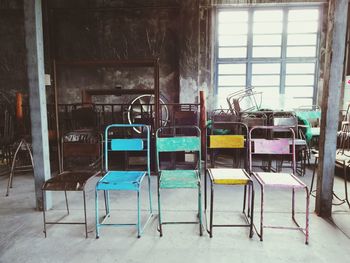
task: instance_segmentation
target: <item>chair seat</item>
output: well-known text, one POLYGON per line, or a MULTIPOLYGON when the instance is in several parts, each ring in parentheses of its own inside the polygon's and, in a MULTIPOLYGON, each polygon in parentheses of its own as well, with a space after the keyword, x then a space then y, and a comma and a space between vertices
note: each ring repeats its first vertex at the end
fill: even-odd
POLYGON ((160 180, 160 188, 198 188, 199 179, 198 176, 198 171, 194 170, 163 170, 161 171, 160 180))
POLYGON ((210 175, 211 179, 215 184, 236 185, 244 185, 251 181, 250 177, 249 177, 243 169, 223 168, 209 168, 208 171, 210 175))
POLYGON ((303 188, 307 186, 299 180, 293 175, 289 173, 276 173, 260 172, 256 172, 258 173, 254 173, 254 175, 258 180, 260 182, 264 185, 274 186, 278 187, 295 188, 303 188))
POLYGON ((144 171, 108 171, 105 176, 99 180, 96 186, 96 190, 133 190, 138 191, 142 180, 146 174, 146 172, 144 171))
POLYGON ((83 190, 85 185, 89 179, 99 174, 101 172, 89 171, 65 171, 49 179, 44 183, 42 188, 43 190, 56 191, 81 191, 83 190))

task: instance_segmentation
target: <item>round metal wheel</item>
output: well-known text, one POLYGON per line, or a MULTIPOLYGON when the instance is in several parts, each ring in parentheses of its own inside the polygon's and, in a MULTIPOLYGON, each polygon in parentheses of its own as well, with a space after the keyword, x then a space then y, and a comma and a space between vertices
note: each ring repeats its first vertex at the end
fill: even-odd
MULTIPOLYGON (((130 104, 128 108, 127 115, 128 122, 131 124, 135 124, 140 123, 151 125, 152 123, 154 126, 155 116, 155 105, 154 100, 155 96, 150 94, 144 94, 146 95, 141 95, 133 99, 130 104)), ((160 118, 162 126, 166 126, 169 120, 169 113, 168 109, 163 100, 159 97, 160 107, 160 118)), ((137 128, 132 128, 138 133, 142 133, 141 129, 137 128)))

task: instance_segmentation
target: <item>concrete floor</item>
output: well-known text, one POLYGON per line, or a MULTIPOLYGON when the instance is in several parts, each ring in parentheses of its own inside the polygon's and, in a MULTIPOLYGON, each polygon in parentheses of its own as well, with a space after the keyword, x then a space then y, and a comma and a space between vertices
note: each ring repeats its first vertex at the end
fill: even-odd
MULTIPOLYGON (((0 262, 51 262, 168 262, 261 262, 349 262, 350 254, 350 211, 346 205, 334 207, 333 217, 334 223, 328 222, 314 214, 315 198, 311 197, 310 230, 310 245, 304 245, 304 237, 300 231, 265 229, 264 242, 260 242, 256 234, 249 240, 247 228, 214 228, 214 235, 212 239, 205 233, 203 237, 198 236, 198 227, 193 225, 166 225, 163 230, 164 234, 160 239, 157 229, 157 216, 153 219, 141 238, 137 240, 135 228, 101 228, 101 239, 95 240, 94 209, 94 185, 97 179, 92 180, 87 187, 88 222, 89 238, 85 239, 83 226, 52 225, 48 227, 48 237, 44 239, 42 213, 35 210, 34 181, 31 175, 16 175, 9 197, 5 197, 7 177, 0 177, 0 262)), ((195 191, 185 190, 169 191, 163 194, 164 219, 191 220, 195 219, 196 199, 195 191)), ((243 222, 241 214, 242 189, 238 187, 216 187, 216 223, 235 222, 243 222)), ((266 205, 266 223, 292 225, 290 214, 290 194, 282 191, 268 191, 266 205)), ((112 222, 136 220, 136 196, 125 193, 111 193, 112 205, 112 222)), ((80 193, 69 193, 71 215, 67 218, 69 221, 83 219, 82 200, 80 193)), ((47 214, 51 218, 60 218, 65 212, 64 193, 53 193, 54 209, 47 214)), ((298 192, 297 199, 298 218, 304 219, 304 196, 298 192)), ((343 195, 343 179, 335 178, 335 190, 339 195, 343 195)), ((256 219, 254 223, 259 224, 259 189, 256 189, 256 219)), ((156 209, 156 178, 152 177, 154 206, 156 209)), ((312 172, 308 170, 307 175, 301 179, 309 184, 312 172)), ((147 208, 146 194, 143 190, 143 207, 147 208)), ((143 219, 147 218, 145 210, 143 219)))

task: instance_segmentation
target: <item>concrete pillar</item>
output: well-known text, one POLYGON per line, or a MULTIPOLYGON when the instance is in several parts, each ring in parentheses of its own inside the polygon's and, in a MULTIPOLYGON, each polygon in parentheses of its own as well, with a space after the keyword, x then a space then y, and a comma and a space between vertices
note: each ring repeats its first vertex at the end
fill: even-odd
POLYGON ((338 126, 340 93, 343 75, 343 68, 345 48, 345 41, 347 21, 348 0, 329 0, 328 23, 328 27, 326 45, 326 51, 322 105, 320 144, 320 156, 318 168, 317 190, 316 207, 316 212, 319 216, 326 217, 330 217, 332 210, 333 187, 336 151, 336 137, 338 126))
MULTIPOLYGON (((29 84, 29 95, 31 124, 32 142, 34 162, 34 174, 35 182, 36 204, 37 209, 42 210, 43 206, 41 188, 44 181, 51 177, 50 167, 49 150, 48 137, 47 116, 45 82, 43 43, 42 16, 42 7, 41 0, 24 0, 25 35, 27 58, 27 72, 29 84)), ((47 200, 45 210, 51 206, 51 197, 48 193, 45 200, 47 200)))

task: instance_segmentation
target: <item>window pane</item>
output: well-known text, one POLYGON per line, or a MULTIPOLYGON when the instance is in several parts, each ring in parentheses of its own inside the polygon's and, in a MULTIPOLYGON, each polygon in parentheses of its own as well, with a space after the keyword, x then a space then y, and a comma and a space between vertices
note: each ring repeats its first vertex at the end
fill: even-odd
POLYGON ((242 35, 247 34, 248 30, 248 24, 246 23, 233 23, 235 24, 229 23, 221 23, 223 24, 219 24, 219 35, 242 35))
POLYGON ((259 21, 259 22, 268 21, 282 21, 283 17, 283 11, 281 10, 262 10, 260 11, 255 11, 254 14, 254 22, 259 21))
POLYGON ((313 86, 289 86, 285 88, 285 93, 286 97, 291 97, 289 98, 296 97, 312 97, 313 95, 313 86))
POLYGON ((290 110, 299 108, 301 106, 311 106, 312 104, 312 98, 289 98, 286 102, 285 104, 288 109, 290 110))
POLYGON ((253 57, 280 57, 281 55, 281 47, 253 47, 253 57))
POLYGON ((291 21, 303 21, 314 20, 312 21, 318 20, 319 14, 319 10, 317 9, 306 9, 302 10, 298 9, 300 10, 290 10, 288 16, 288 20, 291 21))
POLYGON ((253 38, 253 45, 255 46, 264 45, 262 46, 277 45, 281 45, 282 36, 280 35, 254 35, 253 38))
POLYGON ((252 67, 252 74, 280 74, 280 64, 278 63, 267 63, 265 64, 253 64, 252 67))
POLYGON ((218 78, 218 85, 221 86, 244 86, 246 83, 246 76, 244 75, 230 75, 228 76, 224 75, 220 75, 218 78))
POLYGON ((287 57, 316 57, 316 47, 287 47, 287 57))
POLYGON ((243 22, 248 21, 248 12, 246 11, 221 11, 219 14, 219 23, 223 23, 223 22, 227 23, 234 22, 243 22))
POLYGON ((247 35, 220 35, 219 38, 219 46, 246 46, 247 44, 247 35))
POLYGON ((218 73, 219 75, 224 74, 246 74, 246 64, 219 64, 218 67, 218 73))
POLYGON ((317 21, 313 22, 313 21, 311 22, 288 22, 288 33, 310 33, 317 32, 318 28, 318 23, 317 21))
POLYGON ((255 91, 258 92, 262 92, 262 99, 261 108, 268 109, 273 109, 271 110, 279 109, 280 107, 279 96, 280 98, 279 91, 279 87, 255 87, 255 91))
POLYGON ((241 47, 237 48, 219 48, 219 58, 245 58, 246 56, 246 47, 241 47))
POLYGON ((282 33, 282 22, 259 22, 253 24, 253 33, 256 34, 261 34, 278 33, 282 33))
POLYGON ((289 74, 314 74, 315 72, 315 64, 313 63, 287 63, 286 66, 286 73, 289 74))
POLYGON ((286 75, 286 86, 299 86, 310 85, 314 85, 314 75, 286 75))
POLYGON ((287 45, 316 45, 317 43, 317 35, 315 34, 289 34, 287 38, 287 45))
POLYGON ((252 86, 279 86, 280 84, 280 75, 253 75, 252 78, 252 86))

